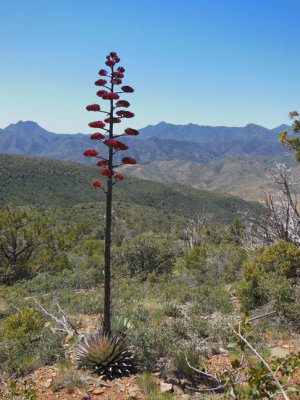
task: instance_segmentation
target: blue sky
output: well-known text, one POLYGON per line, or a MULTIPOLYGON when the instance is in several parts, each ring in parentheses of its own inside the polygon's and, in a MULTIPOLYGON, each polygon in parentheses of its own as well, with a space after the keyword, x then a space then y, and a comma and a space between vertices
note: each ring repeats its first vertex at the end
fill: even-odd
POLYGON ((18 0, 12 1, 0 0, 0 128, 21 120, 34 120, 46 129, 58 133, 91 133, 87 125, 96 115, 85 111, 85 106, 98 101, 94 81, 100 77, 96 74, 104 65, 106 54, 111 51, 117 51, 126 70, 123 82, 135 87, 135 93, 124 96, 133 105, 130 109, 137 116, 129 122, 132 128, 139 128, 162 121, 177 124, 193 123, 203 125, 243 126, 250 122, 272 128, 283 123, 289 123, 288 112, 300 108, 300 0, 116 0, 18 0))

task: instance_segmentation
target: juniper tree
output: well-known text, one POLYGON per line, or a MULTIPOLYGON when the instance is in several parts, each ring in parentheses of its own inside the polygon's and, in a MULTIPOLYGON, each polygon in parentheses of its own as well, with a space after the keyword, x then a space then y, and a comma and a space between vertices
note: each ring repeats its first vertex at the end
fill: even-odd
MULTIPOLYGON (((295 150, 296 152, 296 159, 299 163, 300 161, 300 138, 298 137, 289 137, 287 138, 288 131, 286 130, 280 133, 279 132, 280 141, 282 144, 291 150, 295 150)), ((297 134, 300 134, 300 121, 299 114, 297 111, 293 111, 289 113, 289 118, 293 121, 292 128, 293 128, 293 132, 297 134)))

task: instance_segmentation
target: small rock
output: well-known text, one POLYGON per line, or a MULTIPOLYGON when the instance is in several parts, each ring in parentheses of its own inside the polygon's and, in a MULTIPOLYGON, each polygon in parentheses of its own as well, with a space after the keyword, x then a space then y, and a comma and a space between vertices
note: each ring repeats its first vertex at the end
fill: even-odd
POLYGON ((273 357, 278 358, 276 357, 282 358, 286 357, 289 353, 289 351, 279 347, 273 347, 270 351, 271 357, 273 357))
POLYGON ((114 384, 115 384, 115 386, 119 387, 121 390, 122 391, 126 390, 125 389, 125 387, 120 383, 116 381, 114 384))
POLYGON ((49 388, 50 387, 52 382, 52 378, 50 379, 48 379, 43 383, 42 384, 45 388, 49 388))
POLYGON ((180 398, 182 400, 189 400, 190 398, 191 397, 187 394, 182 394, 180 398))
POLYGON ((163 393, 171 393, 173 390, 173 385, 169 383, 161 382, 160 383, 160 392, 163 393))
POLYGON ((92 393, 95 394, 102 394, 104 392, 103 388, 99 387, 95 387, 97 388, 93 389, 92 393))
POLYGON ((81 396, 80 399, 81 400, 86 400, 90 399, 90 395, 86 392, 82 392, 81 390, 78 390, 78 394, 81 396))

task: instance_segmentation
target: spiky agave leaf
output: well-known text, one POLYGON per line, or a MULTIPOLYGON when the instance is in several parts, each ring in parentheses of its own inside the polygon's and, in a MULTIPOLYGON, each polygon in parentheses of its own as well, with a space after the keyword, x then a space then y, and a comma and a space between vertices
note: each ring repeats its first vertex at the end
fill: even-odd
POLYGON ((129 374, 133 368, 134 362, 134 354, 132 349, 122 336, 118 336, 116 335, 110 336, 102 334, 95 334, 84 337, 84 343, 79 344, 76 353, 76 359, 79 366, 90 369, 94 372, 96 372, 100 375, 106 375, 112 378, 118 376, 129 374))
MULTIPOLYGON (((131 325, 127 318, 120 316, 113 315, 111 318, 111 325, 110 327, 112 334, 117 334, 125 336, 126 332, 131 326, 131 325)), ((98 332, 101 334, 103 329, 103 324, 101 321, 100 323, 97 327, 98 332)))

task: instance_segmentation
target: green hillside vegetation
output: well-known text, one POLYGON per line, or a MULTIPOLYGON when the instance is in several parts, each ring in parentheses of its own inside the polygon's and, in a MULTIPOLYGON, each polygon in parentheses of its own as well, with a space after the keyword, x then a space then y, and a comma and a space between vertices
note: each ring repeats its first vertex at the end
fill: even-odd
MULTIPOLYGON (((264 371, 253 355, 245 350, 228 330, 228 322, 234 325, 243 318, 243 310, 251 317, 272 312, 277 315, 255 320, 252 325, 242 323, 242 333, 268 361, 272 367, 280 365, 289 376, 293 374, 299 363, 296 355, 274 360, 268 348, 280 339, 286 339, 299 332, 299 297, 297 293, 299 286, 299 250, 293 244, 282 241, 247 254, 243 246, 245 225, 236 220, 231 225, 209 224, 194 232, 195 246, 189 247, 181 238, 181 228, 189 228, 189 222, 161 211, 142 206, 132 207, 123 203, 115 203, 112 257, 112 331, 127 338, 135 350, 137 372, 141 374, 140 383, 142 388, 143 371, 159 371, 161 379, 168 379, 179 386, 183 378, 188 385, 196 385, 200 382, 187 364, 186 359, 196 368, 204 369, 209 359, 227 360, 229 370, 221 372, 220 379, 227 383, 221 391, 225 394, 231 390, 228 377, 242 376, 247 385, 240 386, 242 400, 265 398, 256 396, 257 387, 268 392, 274 389, 270 375, 260 383, 261 375, 264 371), (172 222, 172 229, 168 228, 167 222, 172 222), (239 364, 245 355, 246 363, 239 364), (165 214, 164 223, 158 223, 165 214)), ((12 376, 22 378, 43 365, 56 365, 57 377, 51 384, 52 391, 60 391, 69 384, 68 377, 76 376, 71 388, 77 390, 88 372, 75 369, 67 355, 76 349, 81 339, 73 333, 73 327, 80 331, 101 329, 101 315, 103 304, 103 233, 99 209, 103 204, 89 203, 66 208, 44 208, 7 206, 0 210, 0 245, 4 252, 0 253, 0 375, 5 380, 12 376), (37 303, 57 318, 63 318, 57 308, 58 303, 70 323, 68 327, 70 333, 58 331, 61 327, 41 310, 37 303), (8 257, 13 248, 17 257, 8 257)), ((300 390, 296 388, 289 399, 296 400, 300 390)), ((219 392, 210 394, 208 399, 213 400, 221 396, 219 392)), ((288 385, 284 374, 280 379, 283 385, 288 385)), ((214 386, 209 382, 204 382, 208 389, 214 386)), ((168 399, 177 399, 170 394, 168 399)))
MULTIPOLYGON (((195 189, 179 184, 165 184, 128 177, 125 172, 125 180, 114 186, 112 245, 112 331, 128 341, 135 353, 135 372, 139 374, 138 382, 145 399, 177 399, 176 394, 159 394, 151 373, 159 373, 160 380, 172 382, 183 395, 182 381, 187 386, 200 386, 210 392, 205 398, 213 400, 230 395, 236 378, 240 377, 245 384, 235 386, 241 400, 270 398, 278 388, 269 372, 232 332, 228 323, 240 331, 269 364, 272 371, 279 369, 278 379, 285 389, 291 388, 290 400, 299 399, 300 389, 294 384, 293 377, 300 365, 299 346, 289 339, 300 334, 299 268, 300 252, 295 243, 281 241, 249 250, 249 236, 246 223, 234 218, 239 210, 249 208, 259 216, 259 206, 234 197, 195 189), (218 367, 219 362, 227 368, 218 370, 218 379, 225 384, 215 392, 216 382, 200 379, 188 365, 186 359, 194 367, 204 372, 209 365, 218 367), (202 217, 203 211, 214 213, 214 219, 200 225, 196 217, 202 217), (279 348, 285 354, 274 357, 274 347, 278 352, 279 339, 288 345, 294 356, 285 348, 279 348)), ((40 399, 47 393, 58 392, 58 398, 64 398, 64 387, 76 396, 87 388, 85 378, 95 381, 89 370, 80 369, 72 356, 82 341, 79 335, 101 331, 103 304, 104 232, 105 194, 91 186, 91 181, 99 177, 99 168, 70 162, 1 154, 0 159, 1 203, 13 201, 18 205, 6 204, 0 211, 0 375, 3 382, 11 382, 9 387, 0 386, 7 399, 12 398, 15 385, 19 385, 18 393, 25 393, 23 382, 42 366, 54 366, 56 377, 49 376, 50 388, 43 386, 46 379, 30 386, 33 392, 37 386, 40 399)), ((103 349, 99 348, 100 358, 107 356, 103 349)), ((89 382, 88 388, 97 388, 89 382)))
MULTIPOLYGON (((0 180, 1 189, 0 198, 0 205, 5 205, 9 200, 18 205, 30 204, 44 206, 67 207, 79 204, 100 201, 104 201, 105 193, 92 187, 91 182, 100 177, 99 167, 83 165, 69 162, 41 158, 0 154, 0 167, 1 171, 0 180)), ((189 218, 204 211, 213 214, 215 219, 221 222, 229 222, 234 219, 238 211, 248 209, 259 211, 258 204, 245 202, 239 198, 218 193, 194 189, 178 184, 173 185, 143 180, 126 176, 125 180, 115 186, 114 195, 114 200, 131 204, 151 207, 189 218)))

